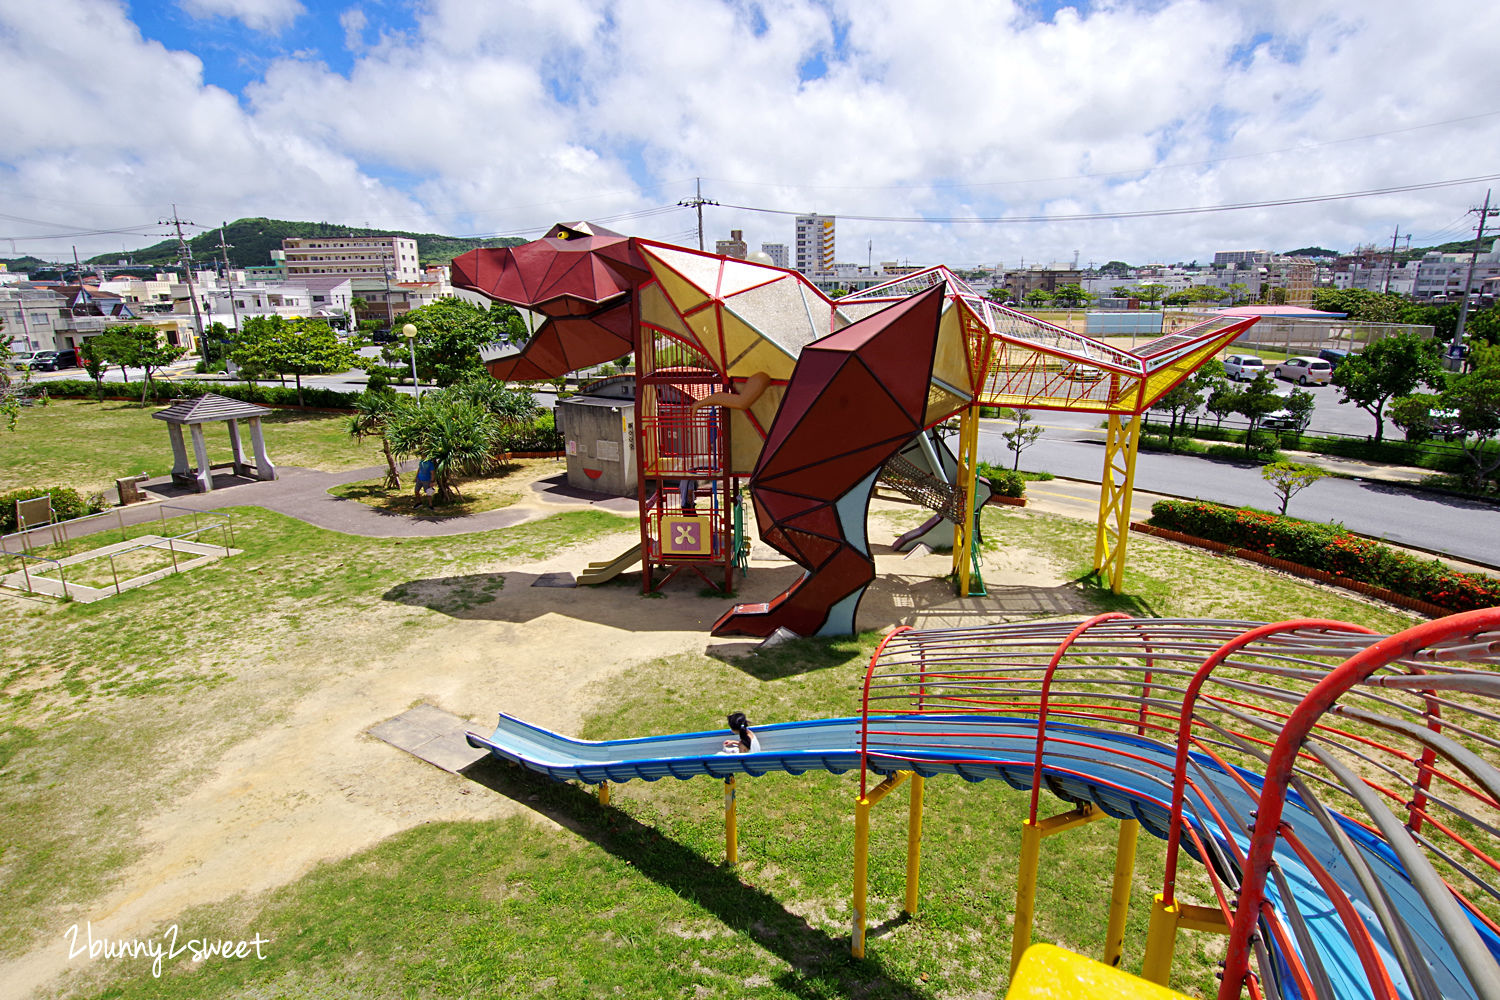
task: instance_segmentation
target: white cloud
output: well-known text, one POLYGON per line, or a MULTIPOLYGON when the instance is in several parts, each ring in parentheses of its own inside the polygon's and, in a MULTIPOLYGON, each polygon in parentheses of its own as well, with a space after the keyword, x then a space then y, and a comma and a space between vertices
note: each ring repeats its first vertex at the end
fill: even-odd
POLYGON ((307 11, 300 0, 178 0, 178 6, 195 18, 215 18, 236 19, 252 30, 271 34, 279 33, 307 11))
MULTIPOLYGON (((1223 204, 1385 187, 1490 173, 1500 131, 1500 95, 1500 65, 1488 52, 1500 12, 1453 0, 1432 0, 1418 13, 1392 0, 1334 9, 1303 2, 1109 1, 1043 21, 1022 4, 955 0, 938 15, 902 0, 703 0, 690 16, 664 0, 535 0, 498 5, 428 0, 407 24, 380 22, 350 6, 338 18, 348 52, 278 57, 238 96, 204 84, 200 58, 142 39, 114 0, 58 0, 42 14, 12 4, 0 13, 0 85, 9 93, 48 93, 48 102, 10 102, 0 113, 7 140, 0 212, 45 219, 39 207, 77 198, 79 220, 120 221, 87 206, 187 204, 210 219, 256 214, 483 233, 642 210, 690 196, 694 177, 703 177, 710 240, 741 227, 752 244, 790 241, 791 219, 729 208, 734 205, 839 213, 840 260, 897 259, 958 264, 1064 259, 1203 259, 1226 247, 1348 246, 1388 238, 1392 226, 1437 235, 1483 194, 1483 186, 1314 205, 1158 219, 1015 225, 927 225, 855 220, 850 215, 983 218, 1223 204), (800 78, 821 59, 823 74, 800 78)), ((260 32, 286 26, 303 9, 295 0, 184 0, 190 10, 236 17, 260 32)), ((615 228, 666 239, 693 224, 685 211, 617 223, 615 228)))
POLYGON ((344 32, 344 42, 345 48, 352 52, 357 52, 364 48, 364 32, 367 26, 367 18, 363 10, 358 7, 351 7, 342 12, 339 16, 339 23, 344 32))

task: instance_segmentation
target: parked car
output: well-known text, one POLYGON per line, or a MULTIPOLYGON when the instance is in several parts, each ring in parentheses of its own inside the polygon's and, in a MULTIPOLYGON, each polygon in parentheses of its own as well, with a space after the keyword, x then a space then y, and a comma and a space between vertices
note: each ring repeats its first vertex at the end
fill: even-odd
POLYGON ((35 352, 14 352, 11 357, 10 362, 13 367, 17 369, 29 369, 35 357, 35 352))
POLYGON ((37 352, 31 360, 31 367, 36 370, 53 371, 62 369, 79 367, 76 353, 72 348, 59 351, 49 351, 37 352))
MULTIPOLYGON (((1300 432, 1306 429, 1306 422, 1297 418, 1290 410, 1283 408, 1263 416, 1260 424, 1261 428, 1269 430, 1290 430, 1300 432)), ((1289 393, 1276 393, 1284 402, 1289 400, 1289 393)))
POLYGON ((1327 384, 1331 378, 1332 368, 1330 362, 1317 358, 1301 356, 1287 359, 1276 366, 1274 373, 1275 377, 1294 381, 1300 385, 1317 384, 1327 384))
POLYGON ((1066 366, 1062 371, 1062 377, 1070 381, 1088 383, 1094 383, 1102 380, 1107 373, 1102 370, 1092 366, 1077 363, 1066 366))
POLYGON ((1227 377, 1235 381, 1251 381, 1264 372, 1265 365, 1262 359, 1257 356, 1242 354, 1232 354, 1225 357, 1223 364, 1227 377))
POLYGON ((1329 362, 1332 369, 1336 371, 1340 364, 1350 355, 1349 351, 1338 349, 1321 349, 1318 354, 1318 358, 1329 362))
POLYGON ((1452 441, 1465 436, 1465 432, 1459 420, 1459 412, 1455 409, 1433 409, 1429 411, 1430 432, 1433 437, 1440 436, 1446 441, 1452 441))

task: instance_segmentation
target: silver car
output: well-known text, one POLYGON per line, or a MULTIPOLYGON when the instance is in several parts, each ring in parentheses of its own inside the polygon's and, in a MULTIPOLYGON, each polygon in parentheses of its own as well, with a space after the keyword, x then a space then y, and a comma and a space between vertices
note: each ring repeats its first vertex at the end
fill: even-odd
POLYGON ((1295 382, 1300 385, 1316 384, 1325 385, 1331 380, 1332 366, 1329 361, 1314 357, 1300 356, 1290 358, 1275 367, 1275 376, 1295 382))
POLYGON ((1243 354, 1232 354, 1224 357, 1223 364, 1227 377, 1235 381, 1252 381, 1266 369, 1263 360, 1258 356, 1243 354))

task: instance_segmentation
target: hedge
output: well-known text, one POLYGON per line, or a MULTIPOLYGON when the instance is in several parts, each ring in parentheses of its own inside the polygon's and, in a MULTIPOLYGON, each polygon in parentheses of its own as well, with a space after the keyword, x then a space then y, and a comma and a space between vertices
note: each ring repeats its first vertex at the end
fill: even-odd
POLYGON ((1201 501, 1160 500, 1153 505, 1149 524, 1324 571, 1335 577, 1362 582, 1457 612, 1500 605, 1500 579, 1486 575, 1460 572, 1435 559, 1422 559, 1350 532, 1341 526, 1309 522, 1248 509, 1235 509, 1201 501))
MULTIPOLYGON (((299 402, 295 386, 282 386, 278 384, 246 384, 211 382, 189 379, 168 381, 152 379, 147 396, 148 401, 166 401, 182 398, 193 398, 209 393, 253 403, 272 406, 298 406, 299 402)), ((302 393, 302 405, 312 408, 353 410, 361 393, 304 386, 302 393)), ((71 379, 48 382, 44 386, 47 396, 57 398, 95 398, 97 387, 93 381, 71 379)), ((106 397, 139 399, 142 391, 141 382, 126 383, 107 383, 104 387, 106 397)))
POLYGON ((14 490, 0 495, 0 534, 8 534, 18 529, 16 502, 50 494, 55 521, 61 521, 97 513, 103 510, 105 505, 101 495, 95 494, 85 499, 74 489, 63 487, 34 487, 14 490))

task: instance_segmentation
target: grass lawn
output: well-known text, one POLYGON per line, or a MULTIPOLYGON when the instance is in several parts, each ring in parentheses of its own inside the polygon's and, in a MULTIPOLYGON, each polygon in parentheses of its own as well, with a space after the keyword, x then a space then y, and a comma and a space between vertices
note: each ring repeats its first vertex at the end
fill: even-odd
MULTIPOLYGON (((68 995, 119 998, 560 996, 997 997, 1005 986, 1023 795, 996 782, 928 781, 920 915, 903 923, 904 790, 875 810, 870 879, 870 958, 848 957, 855 774, 768 775, 739 784, 740 866, 722 866, 722 786, 704 779, 623 784, 604 808, 588 789, 489 763, 466 778, 424 771, 434 797, 499 796, 524 804, 528 813, 502 820, 438 822, 407 830, 256 897, 232 896, 176 920, 195 936, 269 939, 264 960, 169 962, 155 979, 146 960, 95 963, 66 989, 68 995)), ((630 527, 627 520, 588 510, 478 537, 405 541, 338 536, 259 510, 245 509, 237 540, 247 554, 96 605, 6 605, 14 654, 0 679, 0 889, 10 904, 0 918, 0 954, 12 956, 55 938, 139 851, 138 827, 201 779, 209 764, 251 733, 284 719, 328 671, 341 671, 360 644, 411 642, 488 598, 476 571, 630 527), (423 605, 398 599, 406 580, 442 572, 469 583, 423 605), (187 732, 196 746, 191 758, 172 753, 187 732), (192 628, 174 627, 190 607, 192 628)), ((852 714, 875 633, 838 639, 800 640, 745 658, 694 652, 648 660, 598 690, 579 736, 599 739, 722 726, 726 710, 743 709, 755 723, 852 714)), ((1134 536, 1124 596, 1084 588, 1085 601, 1142 614, 1274 620, 1313 612, 1394 631, 1413 618, 1197 550, 1134 536)), ((1035 936, 1096 955, 1102 943, 1115 824, 1102 821, 1046 842, 1035 936)), ((1085 576, 1092 524, 1009 508, 985 513, 988 546, 1029 551, 1073 580, 1085 576)), ((1143 836, 1124 965, 1139 970, 1150 893, 1160 888, 1162 844, 1143 836)), ((1178 943, 1176 988, 1211 995, 1221 939, 1187 933, 1178 943)))
POLYGON ((530 485, 540 479, 562 472, 566 468, 562 459, 516 459, 505 463, 489 475, 459 480, 457 484, 459 495, 456 501, 430 509, 418 503, 413 491, 413 476, 404 476, 402 488, 389 491, 384 485, 384 476, 337 486, 329 491, 339 497, 356 500, 383 512, 437 518, 457 517, 510 506, 527 494, 530 485))
MULTIPOLYGON (((172 452, 166 424, 150 416, 164 407, 116 401, 57 400, 47 406, 25 409, 13 433, 0 429, 0 492, 31 486, 67 486, 87 495, 98 490, 114 501, 114 479, 142 472, 158 477, 171 470, 172 452)), ((335 471, 383 464, 377 441, 355 442, 346 434, 347 416, 275 409, 263 421, 267 452, 277 466, 301 466, 335 471)), ((210 423, 204 430, 211 463, 228 462, 231 457, 227 425, 210 423)), ((252 457, 249 427, 241 421, 241 435, 246 457, 252 457)), ((185 435, 190 455, 192 441, 185 435)))

